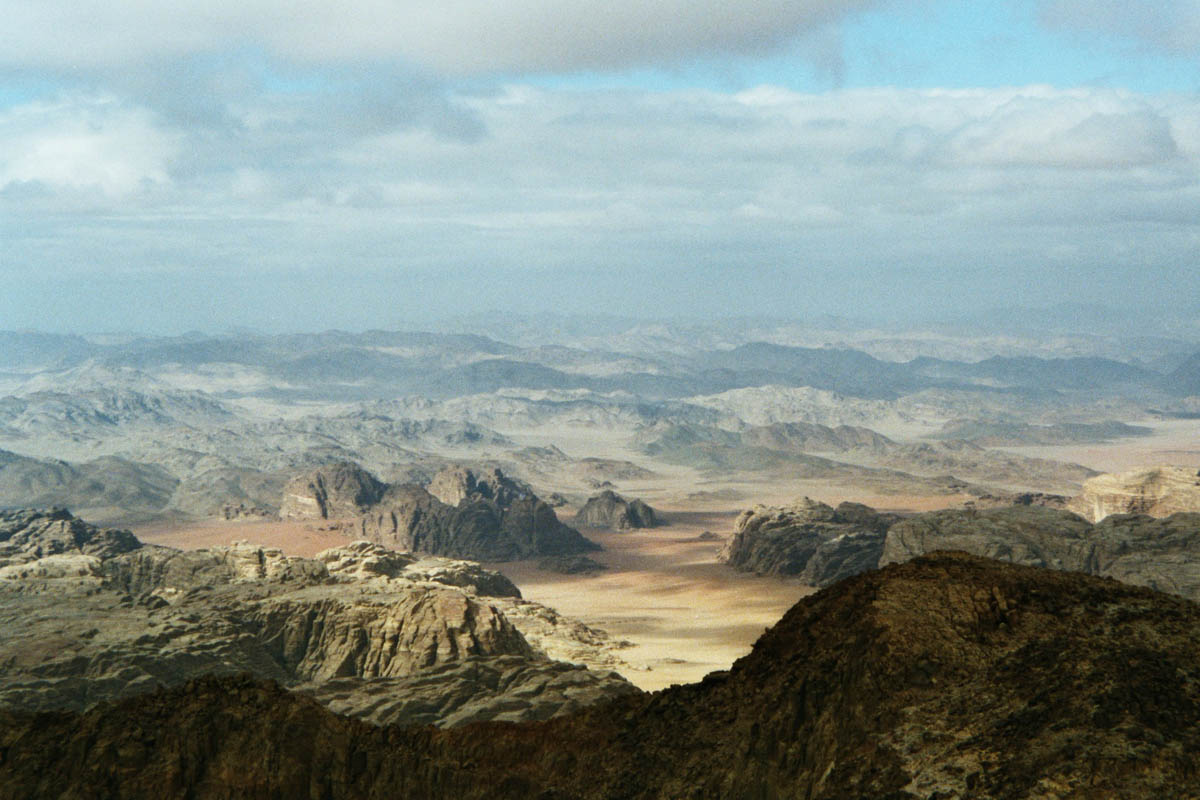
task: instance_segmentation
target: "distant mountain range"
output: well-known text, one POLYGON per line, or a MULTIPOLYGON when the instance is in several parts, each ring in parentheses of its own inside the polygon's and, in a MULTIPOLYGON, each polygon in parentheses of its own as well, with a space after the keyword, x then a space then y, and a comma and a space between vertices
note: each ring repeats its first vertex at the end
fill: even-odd
POLYGON ((628 393, 651 401, 711 394, 755 386, 811 387, 860 398, 889 399, 930 388, 1027 393, 1144 391, 1183 396, 1200 392, 1200 353, 1164 375, 1144 366, 1101 357, 993 357, 973 362, 920 357, 905 362, 883 360, 860 350, 836 347, 801 347, 754 341, 730 348, 607 353, 563 347, 520 348, 478 335, 389 332, 344 333, 336 331, 310 335, 143 338, 120 344, 96 344, 79 337, 32 333, 0 333, 0 369, 13 375, 84 366, 118 371, 131 369, 154 375, 237 368, 255 374, 264 395, 288 399, 357 400, 413 395, 446 398, 494 392, 504 388, 628 393))

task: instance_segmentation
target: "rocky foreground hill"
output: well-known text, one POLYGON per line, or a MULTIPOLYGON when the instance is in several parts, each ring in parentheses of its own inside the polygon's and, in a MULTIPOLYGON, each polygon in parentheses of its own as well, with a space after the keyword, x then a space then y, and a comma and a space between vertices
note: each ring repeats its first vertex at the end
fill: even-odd
POLYGON ((284 691, 278 685, 241 678, 209 679, 79 713, 34 714, 0 711, 0 799, 50 796, 150 798, 399 797, 460 798, 841 798, 1195 798, 1200 753, 1200 606, 1184 599, 1079 574, 1017 566, 960 554, 940 554, 856 576, 800 601, 728 672, 648 696, 634 695, 543 723, 485 723, 454 729, 377 727, 333 714, 314 700, 284 691))
POLYGON ((326 550, 313 559, 288 557, 276 550, 245 544, 192 551, 145 545, 127 531, 95 528, 65 512, 0 512, 0 707, 33 710, 84 710, 101 702, 130 697, 204 676, 247 673, 309 694, 340 712, 377 721, 455 724, 482 719, 540 719, 605 698, 638 691, 617 675, 550 660, 565 655, 578 662, 605 662, 604 634, 558 616, 552 609, 523 600, 511 581, 474 563, 400 553, 366 541, 326 550))
POLYGON ((739 570, 782 576, 796 576, 810 585, 824 586, 858 572, 942 550, 959 550, 982 556, 1027 565, 1074 571, 1109 577, 1200 600, 1200 513, 1177 513, 1161 519, 1139 514, 1113 515, 1096 524, 1066 510, 1034 504, 982 509, 950 509, 902 518, 846 502, 836 508, 805 498, 783 508, 759 506, 741 513, 719 558, 739 570))
POLYGON ((344 531, 398 550, 477 560, 503 561, 529 557, 570 555, 599 550, 599 546, 559 520, 553 508, 524 485, 507 477, 498 469, 480 471, 454 466, 438 472, 427 486, 383 483, 356 464, 340 462, 319 467, 292 480, 285 489, 280 513, 284 518, 339 520, 344 531))

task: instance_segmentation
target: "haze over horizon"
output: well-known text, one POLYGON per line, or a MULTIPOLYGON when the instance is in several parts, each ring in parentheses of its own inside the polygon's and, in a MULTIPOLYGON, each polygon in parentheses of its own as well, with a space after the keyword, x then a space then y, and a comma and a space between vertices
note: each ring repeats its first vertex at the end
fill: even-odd
POLYGON ((1108 0, 983 1, 759 0, 743 3, 457 3, 181 2, 167 7, 143 0, 26 3, 0 0, 7 28, 0 35, 0 329, 173 333, 244 326, 268 332, 411 327, 486 311, 641 317, 836 316, 900 324, 968 317, 1002 307, 1051 308, 1065 303, 1106 306, 1158 330, 1162 318, 1200 319, 1200 2, 1181 0, 1128 8, 1108 0))

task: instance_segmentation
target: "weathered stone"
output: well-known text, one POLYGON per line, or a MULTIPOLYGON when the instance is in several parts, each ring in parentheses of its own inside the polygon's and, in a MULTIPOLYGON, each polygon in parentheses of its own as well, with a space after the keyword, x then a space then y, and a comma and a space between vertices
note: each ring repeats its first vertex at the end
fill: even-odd
POLYGON ((588 499, 575 518, 576 524, 594 528, 606 528, 616 530, 623 530, 654 527, 660 523, 656 511, 639 499, 628 500, 612 490, 606 490, 588 499))
POLYGON ((1099 475, 1084 482, 1082 492, 1068 503, 1068 508, 1095 523, 1113 514, 1145 514, 1155 517, 1164 517, 1177 512, 1200 512, 1200 472, 1195 467, 1159 466, 1120 473, 1099 475))

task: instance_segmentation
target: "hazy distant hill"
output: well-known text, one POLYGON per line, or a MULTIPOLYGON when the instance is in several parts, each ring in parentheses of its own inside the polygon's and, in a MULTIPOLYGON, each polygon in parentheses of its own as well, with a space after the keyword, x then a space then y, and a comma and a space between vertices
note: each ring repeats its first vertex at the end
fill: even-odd
POLYGON ((1055 358, 1049 359, 1030 357, 1011 358, 994 357, 973 363, 956 362, 927 358, 918 358, 907 364, 916 374, 928 377, 976 382, 989 381, 999 386, 1038 389, 1077 390, 1105 390, 1122 385, 1153 386, 1161 380, 1161 375, 1142 368, 1109 359, 1095 358, 1055 358))
POLYGON ((179 481, 160 466, 138 463, 115 457, 107 457, 80 464, 71 464, 63 461, 29 458, 0 449, 0 507, 68 506, 87 510, 96 519, 108 519, 115 515, 124 517, 153 515, 167 507, 179 481))
POLYGON ((1200 352, 1197 352, 1167 376, 1165 383, 1168 390, 1179 395, 1190 396, 1200 395, 1200 352))

